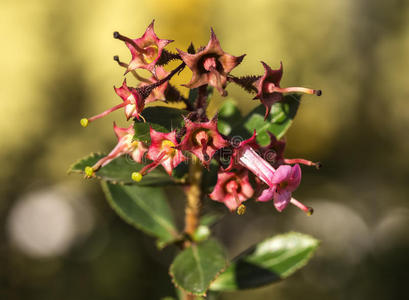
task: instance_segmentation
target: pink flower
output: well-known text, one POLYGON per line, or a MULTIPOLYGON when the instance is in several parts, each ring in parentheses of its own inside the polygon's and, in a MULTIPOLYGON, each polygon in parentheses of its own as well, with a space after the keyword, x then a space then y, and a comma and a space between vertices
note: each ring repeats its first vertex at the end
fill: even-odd
POLYGON ((233 151, 230 166, 225 170, 229 170, 238 165, 244 167, 250 171, 261 181, 265 183, 268 187, 261 192, 261 194, 258 198, 259 201, 265 202, 274 199, 274 204, 277 210, 281 212, 290 202, 309 214, 312 214, 312 209, 304 205, 295 199, 291 197, 293 191, 299 186, 301 179, 301 170, 298 164, 292 167, 287 165, 280 165, 276 170, 271 164, 261 157, 256 150, 258 146, 255 141, 256 136, 255 131, 252 137, 240 143, 233 151))
POLYGON ((300 87, 296 87, 280 88, 280 82, 282 77, 283 71, 283 67, 281 62, 280 64, 280 68, 276 70, 271 69, 265 62, 261 62, 265 70, 264 75, 253 84, 257 90, 257 94, 254 99, 259 99, 266 108, 265 118, 267 118, 273 104, 282 100, 283 96, 282 94, 285 93, 297 92, 309 94, 315 94, 319 97, 322 93, 321 90, 317 90, 300 87))
POLYGON ((81 119, 81 124, 83 127, 87 127, 89 123, 101 118, 107 115, 112 112, 117 110, 125 106, 125 114, 128 121, 132 117, 140 118, 140 114, 144 107, 145 103, 145 99, 141 95, 138 90, 134 88, 128 87, 126 83, 126 79, 124 79, 122 86, 118 88, 114 87, 116 93, 123 101, 123 102, 101 113, 90 118, 85 118, 81 119))
POLYGON ((254 191, 249 181, 248 177, 248 173, 245 169, 237 173, 231 172, 219 172, 217 182, 212 192, 209 196, 212 200, 224 203, 230 211, 237 210, 241 203, 252 197, 254 193, 254 191))
MULTIPOLYGON (((165 91, 168 86, 168 81, 158 87, 152 90, 152 91, 149 95, 144 101, 145 104, 148 103, 159 100, 160 101, 165 101, 166 99, 165 95, 165 91)), ((152 76, 148 79, 147 79, 140 77, 141 81, 141 82, 138 86, 138 88, 151 85, 151 84, 155 83, 169 75, 169 72, 165 71, 166 70, 162 67, 157 66, 159 67, 156 67, 156 77, 152 76)))
POLYGON ((283 164, 301 164, 309 166, 315 166, 318 170, 321 166, 321 163, 317 162, 313 162, 309 160, 297 158, 295 159, 288 159, 284 158, 284 153, 286 142, 284 139, 278 140, 276 138, 272 133, 269 133, 270 137, 270 144, 267 146, 258 148, 262 157, 265 159, 276 168, 283 164))
POLYGON ((154 162, 146 166, 139 172, 135 172, 135 178, 139 178, 135 181, 140 181, 144 175, 155 169, 160 163, 168 173, 171 177, 173 169, 186 159, 181 150, 177 149, 178 144, 176 138, 176 130, 168 133, 164 133, 156 131, 150 127, 151 144, 148 151, 147 157, 154 162))
POLYGON ((222 137, 218 131, 216 119, 210 120, 212 121, 198 123, 190 121, 189 119, 185 119, 186 133, 180 145, 180 149, 189 151, 196 155, 202 162, 203 164, 208 165, 215 152, 220 149, 229 145, 229 143, 222 137))
POLYGON ((131 39, 127 37, 121 35, 117 32, 114 32, 114 38, 124 41, 126 45, 129 49, 131 53, 132 58, 125 73, 140 68, 148 70, 155 74, 155 68, 156 64, 160 57, 165 46, 169 44, 172 40, 159 39, 156 35, 154 31, 154 21, 152 21, 141 38, 135 39, 131 39))
POLYGON ((143 156, 147 150, 146 146, 140 141, 134 140, 134 132, 133 125, 127 128, 119 128, 114 122, 114 131, 118 139, 118 143, 114 148, 108 155, 101 159, 91 167, 85 167, 86 176, 91 177, 95 171, 111 162, 114 159, 122 155, 128 154, 132 157, 135 162, 141 163, 143 156))
POLYGON ((216 88, 223 97, 227 94, 224 89, 227 84, 227 75, 243 60, 244 55, 237 57, 228 54, 223 51, 213 29, 211 29, 211 37, 206 47, 195 54, 190 54, 177 49, 182 59, 191 70, 193 72, 191 80, 188 84, 184 85, 191 89, 199 87, 207 84, 216 88))

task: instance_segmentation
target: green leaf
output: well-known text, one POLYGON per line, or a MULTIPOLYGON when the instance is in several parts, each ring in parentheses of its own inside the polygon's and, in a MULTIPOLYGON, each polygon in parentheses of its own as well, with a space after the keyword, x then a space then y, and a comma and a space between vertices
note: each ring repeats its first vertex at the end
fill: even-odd
POLYGON ((276 282, 289 276, 306 264, 312 256, 319 244, 318 240, 315 239, 310 236, 298 233, 292 232, 267 239, 251 248, 238 257, 234 261, 225 272, 220 275, 212 284, 210 289, 216 291, 231 291, 258 287, 276 282))
POLYGON ((162 189, 151 187, 145 187, 133 185, 123 185, 115 184, 102 180, 101 184, 104 192, 110 205, 121 218, 131 225, 143 231, 148 234, 158 238, 158 244, 162 246, 176 239, 178 236, 177 230, 165 195, 162 189))
POLYGON ((194 244, 180 253, 175 259, 170 268, 170 273, 176 286, 194 295, 205 295, 208 288, 211 283, 226 266, 227 262, 224 250, 220 244, 214 240, 208 240, 198 244, 194 244))
POLYGON ((229 135, 233 128, 242 120, 242 116, 239 109, 238 110, 237 104, 233 99, 229 98, 229 99, 225 100, 221 106, 218 113, 218 129, 221 133, 225 135, 229 135))
MULTIPOLYGON (((132 184, 140 186, 159 185, 166 185, 175 183, 175 180, 166 173, 160 166, 149 173, 138 183, 132 181, 131 176, 132 172, 138 171, 143 168, 143 165, 135 162, 128 156, 124 155, 115 159, 105 166, 99 169, 95 174, 97 178, 119 183, 132 184)), ((92 166, 100 159, 106 155, 102 154, 97 154, 93 153, 88 156, 81 159, 69 168, 68 173, 80 173, 84 174, 84 168, 88 166, 92 166)))
POLYGON ((143 110, 142 115, 146 121, 146 123, 141 121, 139 122, 135 122, 134 125, 135 132, 134 139, 142 141, 146 143, 150 143, 150 135, 149 131, 150 127, 151 127, 157 131, 164 132, 169 132, 175 129, 182 127, 184 122, 183 116, 187 114, 188 112, 184 110, 174 108, 157 106, 158 107, 149 107, 143 110))
POLYGON ((272 133, 279 139, 284 136, 284 135, 291 125, 298 109, 300 103, 301 95, 295 94, 284 95, 283 101, 278 102, 273 105, 269 114, 266 120, 264 120, 265 110, 265 105, 260 105, 248 114, 239 124, 239 125, 232 130, 231 136, 238 136, 242 139, 246 139, 252 136, 254 129, 257 133, 257 141, 261 146, 265 146, 269 144, 270 140, 268 132, 272 133))

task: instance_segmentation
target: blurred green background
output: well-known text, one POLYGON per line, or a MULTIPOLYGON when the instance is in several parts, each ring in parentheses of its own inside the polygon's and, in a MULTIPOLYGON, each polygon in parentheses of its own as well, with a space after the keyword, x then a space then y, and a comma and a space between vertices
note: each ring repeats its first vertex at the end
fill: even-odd
MULTIPOLYGON (((321 161, 324 167, 319 171, 303 168, 303 182, 295 194, 298 199, 315 208, 315 214, 309 218, 293 206, 280 214, 269 204, 249 204, 245 216, 227 215, 213 230, 228 249, 231 258, 253 243, 273 234, 294 230, 314 235, 322 241, 319 251, 309 265, 287 280, 265 288, 238 293, 226 293, 219 299, 399 299, 408 298, 409 238, 409 138, 409 2, 404 0, 303 0, 204 1, 188 0, 121 0, 113 1, 1 0, 0 5, 0 95, 1 99, 0 196, 0 299, 77 299, 157 299, 174 293, 166 271, 174 249, 156 250, 152 239, 126 225, 109 208, 96 182, 83 180, 77 176, 66 176, 66 170, 72 162, 92 151, 108 151, 115 143, 112 127, 112 120, 124 118, 120 111, 84 129, 79 124, 79 118, 97 113, 117 103, 118 99, 111 86, 121 84, 123 71, 111 58, 117 54, 126 62, 129 58, 128 49, 112 37, 113 30, 134 38, 141 36, 151 19, 156 19, 155 28, 159 37, 176 40, 168 48, 186 48, 191 40, 198 46, 207 44, 209 28, 213 26, 224 50, 234 55, 247 54, 245 60, 232 74, 262 74, 261 59, 276 68, 282 60, 284 65, 283 86, 303 86, 323 89, 323 97, 304 96, 295 124, 288 133, 287 157, 301 157, 321 161)), ((258 104, 239 88, 229 85, 228 90, 245 112, 258 104)), ((180 212, 183 208, 183 196, 173 193, 172 205, 180 212)), ((186 82, 191 76, 186 69, 176 83, 186 82)), ((222 100, 215 96, 211 109, 215 112, 222 100)), ((215 210, 226 211, 221 205, 211 205, 215 210)))

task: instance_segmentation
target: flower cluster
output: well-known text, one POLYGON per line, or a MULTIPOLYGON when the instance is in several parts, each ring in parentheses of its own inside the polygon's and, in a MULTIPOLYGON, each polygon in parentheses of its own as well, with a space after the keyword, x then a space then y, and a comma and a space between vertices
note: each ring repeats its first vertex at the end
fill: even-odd
POLYGON ((295 199, 292 194, 299 186, 301 179, 301 171, 300 164, 319 167, 319 164, 303 159, 284 159, 285 141, 276 139, 274 135, 270 134, 270 145, 262 147, 256 141, 257 131, 251 138, 241 141, 237 146, 230 138, 219 133, 217 116, 210 118, 206 115, 208 87, 214 88, 223 96, 227 95, 226 87, 230 83, 237 84, 255 96, 265 107, 265 118, 267 118, 274 103, 282 101, 284 93, 301 93, 321 95, 321 91, 299 87, 280 88, 280 82, 283 72, 282 63, 276 71, 263 62, 264 72, 263 76, 252 76, 236 77, 230 72, 243 61, 245 55, 233 56, 223 51, 213 29, 207 46, 197 49, 192 45, 185 51, 178 49, 174 53, 164 48, 173 41, 158 38, 154 30, 153 21, 140 38, 132 39, 115 32, 113 37, 124 42, 130 51, 131 61, 127 64, 121 61, 117 55, 113 58, 125 70, 125 74, 131 74, 140 82, 136 87, 129 87, 125 78, 120 87, 114 87, 115 93, 121 98, 122 102, 95 116, 81 119, 81 125, 85 127, 90 123, 116 110, 123 108, 127 120, 132 119, 134 123, 127 128, 113 127, 119 142, 108 155, 84 170, 87 177, 91 177, 102 167, 121 155, 129 155, 134 161, 146 164, 140 169, 129 175, 138 183, 150 172, 161 165, 171 177, 175 168, 191 156, 195 156, 207 170, 212 161, 219 164, 216 184, 208 197, 213 200, 224 203, 229 210, 244 214, 245 206, 241 203, 253 197, 262 202, 273 201, 275 208, 281 212, 290 202, 310 215, 313 210, 295 199), (142 115, 145 105, 154 101, 163 101, 167 102, 184 101, 186 108, 182 125, 169 131, 162 131, 151 127, 150 120, 142 115), (192 71, 192 79, 184 87, 197 90, 196 99, 185 98, 179 90, 170 84, 172 77, 181 72, 186 66, 192 71), (135 134, 134 125, 143 122, 149 125, 149 142, 138 140, 135 134), (167 63, 174 60, 179 60, 181 65, 170 71, 166 71, 164 67, 167 63), (230 153, 228 166, 223 164, 220 153, 226 149, 230 153), (150 78, 144 78, 137 73, 138 68, 148 70, 151 74, 150 78))

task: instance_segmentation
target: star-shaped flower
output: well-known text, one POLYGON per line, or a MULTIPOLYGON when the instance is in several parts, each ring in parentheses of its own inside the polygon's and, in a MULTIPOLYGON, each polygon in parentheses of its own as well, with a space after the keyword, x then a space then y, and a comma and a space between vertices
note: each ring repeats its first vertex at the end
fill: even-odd
POLYGON ((296 87, 280 88, 280 82, 282 78, 283 72, 283 66, 280 62, 280 68, 275 70, 274 70, 264 62, 261 62, 265 70, 264 75, 253 84, 257 90, 257 94, 254 99, 259 99, 266 108, 265 118, 267 118, 273 104, 282 100, 283 98, 283 93, 291 93, 289 92, 297 93, 297 92, 309 94, 315 94, 319 97, 322 93, 321 90, 317 90, 300 87, 296 87))
POLYGON ((118 142, 112 151, 106 156, 101 159, 91 167, 86 167, 85 171, 87 176, 91 177, 95 171, 106 165, 116 158, 122 155, 128 154, 132 157, 135 162, 141 163, 143 156, 147 150, 147 148, 141 141, 133 140, 134 134, 134 130, 133 125, 127 128, 123 128, 119 127, 114 123, 114 130, 116 137, 117 135, 118 142))
POLYGON ((191 70, 193 72, 191 81, 187 84, 185 86, 189 88, 196 88, 207 84, 216 88, 220 94, 225 96, 227 94, 224 89, 227 84, 227 76, 243 59, 245 55, 237 57, 228 54, 223 51, 213 29, 211 29, 211 37, 206 47, 202 50, 195 54, 191 54, 178 49, 177 50, 182 59, 191 70))
POLYGON ((180 145, 180 149, 192 152, 195 155, 199 158, 204 165, 208 166, 212 158, 216 151, 220 149, 229 145, 229 144, 220 134, 217 128, 217 124, 216 119, 206 122, 193 122, 186 118, 185 121, 186 133, 180 145))
POLYGON ((131 53, 132 58, 129 64, 126 72, 128 72, 140 68, 148 70, 155 74, 155 68, 156 64, 160 57, 165 46, 169 44, 173 40, 159 39, 154 31, 154 22, 153 20, 146 30, 142 37, 135 39, 131 39, 127 37, 121 35, 117 32, 114 33, 114 38, 124 41, 126 45, 129 49, 131 53))
POLYGON ((181 150, 177 149, 178 144, 176 138, 176 131, 172 131, 168 133, 163 133, 150 128, 151 145, 148 150, 147 158, 153 161, 153 162, 144 167, 140 172, 135 172, 132 176, 139 179, 135 181, 140 181, 142 177, 154 169, 160 164, 163 166, 167 173, 171 176, 173 169, 186 159, 181 150))
POLYGON ((219 172, 218 175, 217 182, 212 193, 208 195, 212 200, 224 203, 230 211, 237 210, 241 203, 252 197, 254 193, 254 191, 249 181, 248 176, 248 172, 243 169, 237 173, 233 172, 219 172))

